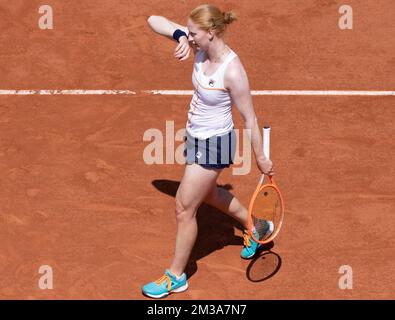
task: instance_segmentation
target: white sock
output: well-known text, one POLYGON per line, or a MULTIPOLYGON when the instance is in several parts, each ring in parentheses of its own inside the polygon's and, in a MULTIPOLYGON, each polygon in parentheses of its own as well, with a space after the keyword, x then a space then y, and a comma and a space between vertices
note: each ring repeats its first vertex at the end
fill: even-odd
POLYGON ((173 273, 170 273, 174 276, 176 276, 174 277, 178 280, 181 280, 182 276, 183 275, 179 276, 173 273))

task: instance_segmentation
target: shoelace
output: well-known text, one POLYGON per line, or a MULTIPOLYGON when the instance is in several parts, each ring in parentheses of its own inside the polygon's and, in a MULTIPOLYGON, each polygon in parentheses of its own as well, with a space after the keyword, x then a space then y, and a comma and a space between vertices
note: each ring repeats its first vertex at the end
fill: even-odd
POLYGON ((245 246, 250 247, 251 245, 250 240, 250 236, 246 233, 243 234, 244 244, 245 246))
POLYGON ((171 281, 170 277, 166 274, 164 275, 163 276, 154 282, 158 285, 159 285, 163 282, 166 281, 167 283, 167 287, 169 292, 171 289, 171 281))

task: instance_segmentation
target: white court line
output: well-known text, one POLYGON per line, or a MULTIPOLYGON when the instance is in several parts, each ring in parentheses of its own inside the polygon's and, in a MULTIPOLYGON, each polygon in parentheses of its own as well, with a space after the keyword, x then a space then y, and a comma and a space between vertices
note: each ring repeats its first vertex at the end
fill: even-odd
MULTIPOLYGON (((257 91, 253 90, 250 94, 254 96, 265 95, 307 95, 330 96, 338 96, 336 95, 345 96, 395 96, 395 91, 357 91, 335 90, 273 90, 265 90, 257 91)), ((194 91, 192 90, 145 90, 144 93, 152 94, 157 95, 192 95, 194 91)))
MULTIPOLYGON (((395 91, 358 91, 336 90, 261 90, 259 91, 253 90, 250 95, 257 96, 263 95, 276 96, 292 96, 294 95, 299 96, 395 96, 395 91)), ((137 92, 129 90, 88 90, 78 89, 76 90, 0 90, 0 95, 138 95, 137 92)), ((139 92, 145 94, 159 95, 190 96, 195 92, 192 90, 143 90, 139 92)))
POLYGON ((79 89, 77 90, 0 90, 0 95, 134 95, 137 93, 129 90, 85 90, 79 89))
POLYGON ((328 90, 324 91, 314 90, 267 90, 265 91, 251 91, 251 95, 305 95, 328 96, 391 96, 395 95, 395 91, 358 91, 336 90, 328 90))
POLYGON ((194 91, 192 90, 144 90, 143 93, 157 95, 193 95, 194 91))

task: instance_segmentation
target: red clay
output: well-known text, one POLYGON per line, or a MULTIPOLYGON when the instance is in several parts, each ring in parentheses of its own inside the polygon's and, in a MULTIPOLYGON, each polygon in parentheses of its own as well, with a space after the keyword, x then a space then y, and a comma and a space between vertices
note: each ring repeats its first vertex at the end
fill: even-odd
MULTIPOLYGON (((141 285, 160 277, 172 259, 175 237, 174 196, 183 173, 183 165, 146 165, 143 160, 143 152, 148 143, 142 140, 146 129, 156 128, 164 132, 166 121, 175 121, 176 130, 184 128, 189 98, 142 95, 140 89, 191 89, 192 58, 181 64, 171 56, 175 44, 154 34, 145 22, 148 15, 159 14, 181 23, 198 1, 106 1, 100 4, 92 0, 78 3, 78 7, 63 1, 51 1, 55 15, 55 30, 42 32, 37 26, 39 1, 16 1, 0 7, 0 58, 1 89, 129 89, 140 93, 135 96, 0 96, 0 243, 0 299, 143 299, 141 285), (40 265, 51 265, 54 271, 54 290, 42 291, 38 286, 40 265)), ((286 206, 284 226, 276 241, 252 261, 241 260, 242 235, 232 220, 205 204, 198 213, 199 235, 188 269, 190 289, 168 299, 394 299, 395 243, 393 238, 395 201, 394 97, 266 97, 253 97, 260 125, 267 122, 272 126, 271 153, 286 206), (341 265, 351 265, 354 276, 352 290, 339 290, 339 269, 341 265)), ((395 5, 389 0, 372 2, 348 1, 354 10, 354 30, 342 31, 337 27, 339 1, 253 1, 215 1, 224 9, 234 9, 240 20, 229 28, 228 43, 238 53, 248 72, 252 89, 347 90, 395 90, 395 44, 392 39, 395 5)), ((218 183, 231 189, 246 206, 258 180, 258 169, 253 165, 250 175, 236 176, 229 170, 223 172, 218 183)), ((243 128, 241 119, 235 109, 234 117, 236 128, 243 128)))

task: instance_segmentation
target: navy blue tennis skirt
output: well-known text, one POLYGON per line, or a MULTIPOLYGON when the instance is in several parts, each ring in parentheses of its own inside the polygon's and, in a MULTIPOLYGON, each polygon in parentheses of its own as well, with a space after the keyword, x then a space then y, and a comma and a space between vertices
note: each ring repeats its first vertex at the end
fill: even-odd
POLYGON ((236 135, 234 129, 228 133, 221 135, 213 136, 203 140, 192 137, 187 131, 184 138, 185 144, 184 155, 186 158, 186 163, 191 164, 196 163, 206 168, 210 168, 221 169, 230 167, 234 160, 236 145, 236 135))

